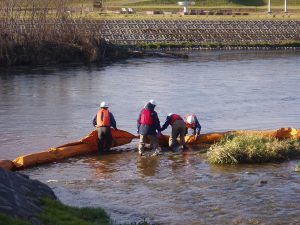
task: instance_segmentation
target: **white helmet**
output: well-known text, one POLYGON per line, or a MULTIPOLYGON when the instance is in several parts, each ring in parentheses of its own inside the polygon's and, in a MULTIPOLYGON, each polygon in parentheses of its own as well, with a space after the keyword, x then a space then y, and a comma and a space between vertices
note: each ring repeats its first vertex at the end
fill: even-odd
POLYGON ((187 123, 191 124, 195 123, 195 116, 193 115, 188 115, 186 118, 187 123))
POLYGON ((109 106, 104 100, 102 103, 101 101, 100 108, 108 108, 109 106))
POLYGON ((170 116, 174 114, 175 113, 169 113, 168 116, 170 116))
POLYGON ((148 103, 150 103, 155 106, 157 105, 156 101, 152 99, 148 101, 150 102, 148 103))

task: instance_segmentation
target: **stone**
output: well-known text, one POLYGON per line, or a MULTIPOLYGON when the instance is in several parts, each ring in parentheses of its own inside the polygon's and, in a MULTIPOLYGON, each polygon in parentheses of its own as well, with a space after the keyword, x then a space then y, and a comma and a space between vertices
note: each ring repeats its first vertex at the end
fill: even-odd
POLYGON ((46 197, 56 199, 55 195, 51 188, 44 184, 39 181, 30 179, 27 175, 22 174, 18 172, 14 172, 10 171, 0 168, 0 212, 6 214, 10 215, 14 217, 22 218, 32 220, 36 220, 35 215, 43 211, 43 207, 41 206, 40 199, 46 197))

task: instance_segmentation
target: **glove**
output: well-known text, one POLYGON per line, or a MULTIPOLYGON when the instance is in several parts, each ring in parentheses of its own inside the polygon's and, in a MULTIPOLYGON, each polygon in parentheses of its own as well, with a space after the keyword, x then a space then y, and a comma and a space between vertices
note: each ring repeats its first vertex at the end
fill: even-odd
POLYGON ((136 133, 139 134, 139 130, 137 129, 136 133))
POLYGON ((158 132, 157 135, 157 137, 161 137, 162 136, 161 132, 158 132))
POLYGON ((115 128, 116 131, 119 129, 115 128))

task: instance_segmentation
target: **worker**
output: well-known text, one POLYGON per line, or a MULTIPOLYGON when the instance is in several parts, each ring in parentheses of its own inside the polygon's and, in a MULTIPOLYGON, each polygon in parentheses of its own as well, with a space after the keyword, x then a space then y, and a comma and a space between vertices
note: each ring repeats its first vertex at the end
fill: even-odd
POLYGON ((145 106, 141 111, 137 120, 137 132, 140 136, 139 146, 138 147, 138 151, 139 155, 143 156, 145 146, 147 139, 147 137, 150 141, 150 146, 154 151, 153 156, 160 154, 160 148, 158 144, 158 138, 161 134, 161 128, 159 119, 157 114, 154 110, 157 104, 156 103, 152 98, 145 106))
POLYGON ((200 135, 201 127, 201 126, 196 116, 197 115, 191 114, 189 114, 185 116, 184 119, 186 127, 186 131, 185 134, 187 134, 189 128, 193 130, 193 135, 195 135, 196 139, 198 139, 200 135))
POLYGON ((107 103, 103 101, 100 105, 100 109, 96 115, 93 120, 93 125, 97 128, 98 136, 98 147, 99 153, 102 152, 107 152, 110 150, 112 143, 112 138, 111 127, 113 127, 116 131, 117 129, 116 122, 114 117, 112 113, 108 110, 109 107, 107 103), (105 150, 104 148, 105 145, 105 150))
POLYGON ((180 142, 183 146, 184 149, 188 149, 187 148, 185 141, 185 138, 186 126, 184 121, 180 115, 172 113, 170 113, 166 118, 166 120, 163 126, 162 127, 161 131, 165 130, 170 124, 172 128, 170 139, 169 137, 169 144, 170 148, 175 152, 178 146, 177 141, 177 137, 180 136, 180 142))

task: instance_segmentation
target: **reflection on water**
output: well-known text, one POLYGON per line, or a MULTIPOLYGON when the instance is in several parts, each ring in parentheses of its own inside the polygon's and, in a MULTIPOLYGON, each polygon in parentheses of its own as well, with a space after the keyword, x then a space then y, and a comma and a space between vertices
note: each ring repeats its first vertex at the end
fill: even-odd
POLYGON ((149 176, 155 176, 156 173, 159 169, 159 162, 158 157, 139 157, 137 161, 137 172, 146 177, 149 176))
MULTIPOLYGON (((269 51, 265 52, 225 51, 203 51, 191 54, 190 59, 139 59, 129 60, 104 67, 74 67, 22 69, 0 71, 0 158, 11 159, 19 155, 41 150, 56 146, 82 138, 92 130, 92 119, 96 112, 99 102, 105 100, 110 103, 120 129, 136 133, 136 116, 147 99, 154 98, 158 103, 157 109, 161 122, 169 112, 176 112, 183 115, 190 112, 196 113, 201 120, 204 133, 208 132, 238 129, 275 129, 286 126, 300 128, 299 111, 300 51, 269 51)), ((60 162, 29 169, 23 172, 50 185, 61 200, 66 203, 77 206, 102 206, 119 222, 139 221, 144 219, 163 224, 300 224, 300 197, 300 174, 292 171, 299 160, 277 164, 226 166, 212 166, 207 163, 204 149, 192 148, 183 153, 164 152, 160 157, 137 157, 137 141, 124 147, 117 148, 120 153, 100 156, 94 155, 70 159, 60 162)))
POLYGON ((100 156, 92 156, 72 159, 67 162, 35 168, 24 171, 32 177, 43 181, 52 180, 58 181, 48 183, 63 202, 76 206, 103 206, 113 218, 120 222, 142 221, 144 217, 149 221, 164 224, 299 224, 300 199, 294 196, 300 195, 300 174, 292 171, 298 161, 276 164, 225 166, 211 166, 206 163, 206 155, 196 150, 190 150, 186 153, 179 153, 165 152, 159 157, 138 157, 136 152, 129 152, 100 156))

